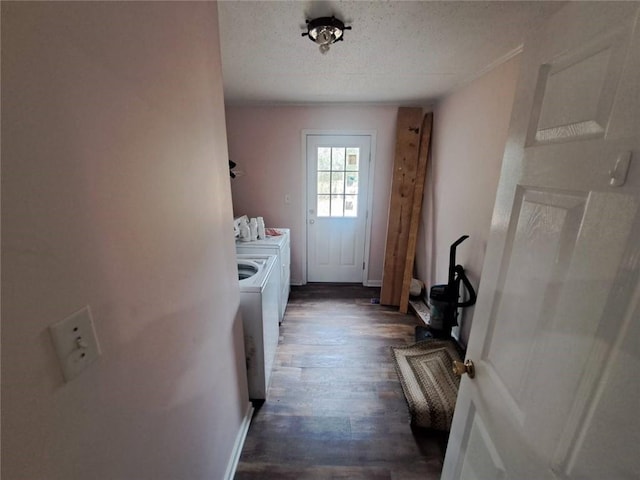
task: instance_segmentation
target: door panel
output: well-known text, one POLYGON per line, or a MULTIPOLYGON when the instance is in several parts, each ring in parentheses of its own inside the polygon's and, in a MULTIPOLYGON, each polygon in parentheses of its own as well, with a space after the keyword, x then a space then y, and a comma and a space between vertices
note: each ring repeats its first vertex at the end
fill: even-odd
POLYGON ((356 232, 352 230, 345 231, 340 237, 341 243, 340 253, 341 251, 340 260, 340 264, 343 265, 355 266, 357 261, 356 259, 357 253, 357 236, 356 232))
POLYGON ((527 145, 551 143, 558 141, 569 141, 591 136, 603 136, 608 125, 617 86, 627 51, 629 33, 628 29, 618 28, 611 33, 598 38, 557 57, 542 65, 540 69, 527 145))
POLYGON ((468 418, 468 426, 467 443, 470 447, 470 449, 462 462, 460 476, 462 478, 472 480, 484 480, 489 479, 501 480, 505 478, 505 473, 504 465, 490 436, 480 417, 472 410, 468 418))
POLYGON ((521 188, 518 192, 512 214, 515 226, 510 233, 507 243, 512 247, 505 254, 498 289, 501 293, 497 298, 490 317, 490 332, 482 356, 488 367, 493 369, 517 404, 522 400, 524 384, 528 377, 527 372, 533 356, 534 345, 529 342, 553 314, 557 301, 558 291, 553 287, 562 281, 576 242, 586 200, 583 196, 521 188), (500 328, 495 327, 495 319, 501 319, 500 328), (522 322, 522 318, 527 318, 528 322, 522 322), (551 277, 550 283, 544 280, 551 277))
POLYGON ((629 371, 637 372, 640 365, 637 354, 640 335, 640 287, 638 284, 631 307, 627 312, 622 326, 612 348, 598 352, 599 359, 604 366, 601 372, 596 371, 593 380, 593 394, 575 396, 580 399, 591 398, 590 402, 582 408, 575 408, 586 413, 565 438, 562 447, 567 447, 558 451, 558 457, 555 469, 570 478, 590 479, 615 478, 640 478, 637 455, 629 455, 629 446, 640 446, 640 421, 637 414, 638 400, 640 393, 640 378, 637 374, 629 375, 629 371), (631 437, 620 435, 621 431, 633 432, 631 437), (602 455, 604 446, 607 454, 602 455), (629 391, 630 395, 621 394, 629 391))
POLYGON ((640 424, 636 413, 640 389, 636 372, 640 365, 639 307, 640 247, 640 119, 637 87, 640 83, 640 37, 634 29, 638 17, 639 3, 615 4, 575 2, 563 8, 525 43, 520 77, 476 309, 467 354, 476 363, 476 378, 462 380, 442 478, 505 478, 520 479, 637 478, 640 474, 640 462, 637 452, 640 424), (632 167, 619 176, 614 167, 621 156, 630 155, 632 167))
POLYGON ((363 282, 363 268, 365 245, 369 167, 371 137, 367 135, 346 136, 334 135, 307 135, 307 193, 307 279, 311 282, 363 282))

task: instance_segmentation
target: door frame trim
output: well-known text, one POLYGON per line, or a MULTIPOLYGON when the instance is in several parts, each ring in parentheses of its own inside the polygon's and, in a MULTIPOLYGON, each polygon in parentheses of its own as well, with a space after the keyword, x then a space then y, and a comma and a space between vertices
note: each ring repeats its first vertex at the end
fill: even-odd
POLYGON ((367 214, 365 222, 365 235, 364 250, 365 268, 363 269, 362 280, 363 285, 369 286, 370 247, 371 235, 371 230, 373 214, 373 190, 375 176, 376 140, 377 130, 329 130, 303 129, 301 132, 301 144, 303 199, 301 203, 302 225, 304 225, 304 240, 302 243, 302 272, 301 285, 307 284, 307 253, 308 231, 307 217, 308 203, 308 188, 307 167, 308 163, 307 154, 307 137, 312 135, 317 136, 370 136, 370 157, 368 177, 367 208, 367 214))

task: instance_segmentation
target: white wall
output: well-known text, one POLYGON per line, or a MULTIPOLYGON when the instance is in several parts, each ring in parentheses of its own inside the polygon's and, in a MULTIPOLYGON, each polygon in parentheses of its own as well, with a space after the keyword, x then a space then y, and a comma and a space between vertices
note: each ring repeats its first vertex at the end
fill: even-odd
POLYGON ((224 474, 248 404, 233 238, 231 232, 232 210, 228 171, 216 4, 206 2, 2 2, 2 479, 221 479, 224 474), (64 384, 47 330, 49 325, 85 306, 90 304, 103 355, 78 378, 64 384))
MULTIPOLYGON (((434 122, 432 144, 432 155, 428 170, 416 259, 418 277, 427 283, 427 293, 429 286, 447 282, 450 245, 464 233, 471 237, 457 248, 457 263, 463 266, 472 284, 478 289, 505 145, 519 67, 518 55, 437 103, 434 109, 434 122)), ((465 344, 468 337, 473 311, 472 307, 463 310, 461 338, 465 344)))
POLYGON ((303 278, 303 265, 306 260, 303 256, 306 235, 303 214, 306 202, 306 184, 303 178, 304 162, 301 140, 302 130, 319 130, 376 131, 377 142, 375 155, 374 189, 371 244, 369 263, 369 281, 380 282, 382 277, 393 160, 395 144, 397 107, 379 106, 356 107, 342 106, 300 106, 296 107, 227 107, 228 138, 230 158, 238 164, 237 168, 246 174, 231 181, 235 215, 264 216, 267 226, 291 227, 292 283, 300 283, 307 280, 303 278), (291 203, 287 205, 284 201, 285 194, 291 194, 291 203))

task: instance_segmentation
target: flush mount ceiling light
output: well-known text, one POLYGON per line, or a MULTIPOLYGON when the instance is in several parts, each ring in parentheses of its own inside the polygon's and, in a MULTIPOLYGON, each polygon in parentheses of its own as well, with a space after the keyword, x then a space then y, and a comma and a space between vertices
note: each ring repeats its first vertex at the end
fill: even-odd
POLYGON ((330 45, 338 41, 343 41, 343 34, 345 30, 351 30, 351 26, 345 27, 343 22, 333 16, 331 17, 323 17, 311 20, 306 20, 308 31, 303 33, 302 36, 308 36, 311 41, 319 45, 320 53, 325 54, 330 50, 330 45))

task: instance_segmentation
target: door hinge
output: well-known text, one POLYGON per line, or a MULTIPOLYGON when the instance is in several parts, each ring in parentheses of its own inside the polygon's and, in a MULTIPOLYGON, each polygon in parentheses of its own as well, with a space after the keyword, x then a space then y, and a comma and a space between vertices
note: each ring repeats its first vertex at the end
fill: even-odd
POLYGON ((362 268, 364 271, 365 267, 365 262, 363 262, 363 265, 362 263, 363 266, 362 268))

